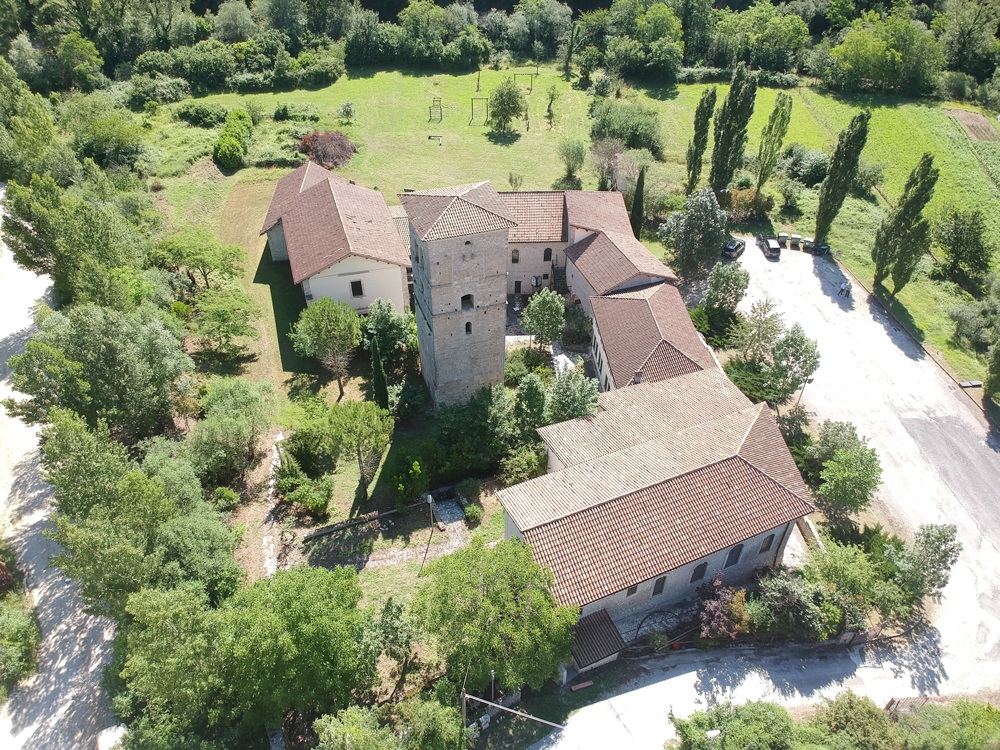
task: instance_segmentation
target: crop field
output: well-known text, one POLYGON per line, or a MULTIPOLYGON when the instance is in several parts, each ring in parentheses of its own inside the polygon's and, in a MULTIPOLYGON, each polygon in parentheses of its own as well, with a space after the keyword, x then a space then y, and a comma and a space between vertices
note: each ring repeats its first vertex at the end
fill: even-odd
MULTIPOLYGON (((358 147, 358 152, 340 174, 383 192, 390 204, 402 190, 488 179, 504 190, 511 172, 523 176, 522 189, 549 189, 562 186, 563 168, 556 149, 563 138, 588 138, 590 96, 551 67, 542 66, 529 94, 529 121, 516 123, 516 133, 495 138, 483 123, 484 112, 477 108, 475 121, 470 123, 472 97, 486 95, 503 77, 535 68, 482 72, 477 93, 477 76, 376 71, 345 77, 327 89, 246 96, 227 94, 205 99, 233 107, 253 98, 267 115, 255 131, 248 160, 253 164, 294 157, 294 137, 310 128, 342 130, 358 147), (279 102, 308 106, 320 117, 316 123, 273 122, 269 116, 279 102), (346 101, 353 102, 357 114, 351 123, 340 122, 336 110, 346 101), (441 98, 442 119, 430 119, 428 109, 434 97, 441 98), (546 116, 548 88, 557 87, 551 123, 546 116)), ((839 132, 860 108, 871 108, 873 115, 864 161, 885 165, 885 178, 879 193, 866 200, 848 199, 832 232, 831 243, 839 257, 864 283, 872 280, 870 249, 874 233, 890 202, 897 200, 910 171, 924 151, 931 151, 942 174, 927 213, 932 217, 949 204, 981 207, 994 233, 1000 232, 1000 142, 972 139, 941 103, 892 97, 832 96, 815 88, 791 89, 794 104, 787 142, 831 150, 839 132)), ((216 133, 174 120, 170 106, 147 118, 153 177, 168 224, 195 222, 215 227, 223 239, 248 248, 247 285, 264 310, 258 356, 247 372, 287 390, 298 373, 315 372, 291 352, 284 335, 302 305, 283 265, 272 265, 263 253, 264 240, 257 235, 274 183, 289 167, 247 167, 232 174, 222 173, 208 158, 216 133)), ((956 374, 963 378, 982 378, 983 361, 954 341, 948 311, 968 297, 952 284, 934 280, 924 273, 903 291, 894 306, 898 315, 924 343, 940 351, 956 374)), ((684 153, 691 135, 694 110, 705 84, 626 89, 622 94, 656 108, 660 114, 666 157, 649 168, 647 187, 676 193, 685 174, 684 153)), ((796 215, 773 214, 774 224, 810 235, 815 215, 815 191, 805 190, 796 215)), ((753 153, 777 92, 761 88, 751 126, 748 150, 753 153)), ((580 175, 582 188, 595 189, 598 177, 589 163, 580 175)), ((652 232, 643 236, 654 252, 662 252, 652 232)), ((727 87, 719 85, 720 102, 727 87)))

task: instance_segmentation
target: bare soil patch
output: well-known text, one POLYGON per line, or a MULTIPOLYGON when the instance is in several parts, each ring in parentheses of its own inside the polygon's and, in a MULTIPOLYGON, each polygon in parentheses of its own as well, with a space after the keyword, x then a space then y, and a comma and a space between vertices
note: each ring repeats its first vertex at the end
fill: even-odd
POLYGON ((964 110, 947 109, 945 111, 959 122, 971 140, 976 141, 1000 141, 1000 134, 987 117, 981 114, 964 110))
POLYGON ((206 156, 199 159, 192 164, 190 170, 190 176, 197 180, 216 181, 224 180, 226 176, 215 162, 210 156, 206 156))

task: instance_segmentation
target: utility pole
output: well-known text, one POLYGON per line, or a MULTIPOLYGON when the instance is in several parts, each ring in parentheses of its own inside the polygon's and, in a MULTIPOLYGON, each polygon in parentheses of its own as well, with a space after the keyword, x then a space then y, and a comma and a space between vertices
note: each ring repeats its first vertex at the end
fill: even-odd
POLYGON ((462 719, 462 723, 463 731, 467 726, 467 708, 466 693, 464 687, 461 692, 461 703, 462 719))

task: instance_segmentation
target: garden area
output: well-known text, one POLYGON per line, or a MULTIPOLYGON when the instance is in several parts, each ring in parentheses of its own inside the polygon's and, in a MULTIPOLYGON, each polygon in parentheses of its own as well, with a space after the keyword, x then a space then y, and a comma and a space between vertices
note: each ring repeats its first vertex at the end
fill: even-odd
POLYGON ((0 532, 0 706, 5 702, 12 688, 20 681, 34 672, 37 660, 37 652, 40 641, 40 634, 31 599, 24 592, 24 581, 22 572, 16 566, 13 550, 0 532))

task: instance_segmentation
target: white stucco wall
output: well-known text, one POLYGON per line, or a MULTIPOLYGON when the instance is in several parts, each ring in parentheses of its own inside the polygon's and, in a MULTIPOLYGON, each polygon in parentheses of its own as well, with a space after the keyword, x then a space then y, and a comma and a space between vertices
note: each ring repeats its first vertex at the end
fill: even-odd
POLYGON ((610 367, 596 323, 593 326, 592 348, 593 362, 599 383, 599 387, 602 392, 616 389, 616 385, 613 378, 610 367))
POLYGON ((359 312, 364 312, 375 299, 381 298, 389 300, 398 312, 403 312, 408 300, 406 271, 404 267, 371 259, 351 256, 331 266, 303 282, 303 289, 308 302, 323 297, 345 302, 359 312), (351 281, 361 281, 363 294, 359 297, 352 296, 351 281))
POLYGON ((592 319, 593 315, 589 297, 595 296, 595 292, 572 261, 567 258, 566 269, 567 286, 570 292, 577 297, 580 301, 581 306, 588 317, 592 319))
POLYGON ((538 243, 517 243, 513 242, 508 245, 507 268, 507 294, 517 294, 516 282, 521 281, 521 294, 529 295, 536 291, 532 284, 534 275, 541 277, 541 288, 547 288, 553 283, 552 272, 553 263, 560 266, 565 266, 565 249, 567 243, 560 242, 538 243), (552 260, 544 260, 545 248, 552 248, 552 260), (514 249, 518 250, 518 263, 512 261, 514 249))
POLYGON ((281 222, 279 220, 267 233, 269 249, 272 261, 288 261, 287 247, 281 222))
POLYGON ((640 583, 635 593, 630 596, 624 590, 582 607, 581 617, 602 609, 607 609, 609 614, 616 622, 643 614, 695 595, 699 586, 710 581, 716 573, 720 573, 726 585, 737 585, 746 582, 757 568, 772 567, 779 563, 793 522, 756 536, 743 542, 744 548, 738 563, 728 569, 724 567, 731 548, 723 549, 691 563, 640 583), (705 577, 693 583, 689 579, 697 566, 703 562, 708 562, 705 577), (666 578, 662 594, 653 597, 653 590, 656 580, 661 577, 666 578), (774 537, 770 550, 761 553, 761 546, 772 533, 774 537))

